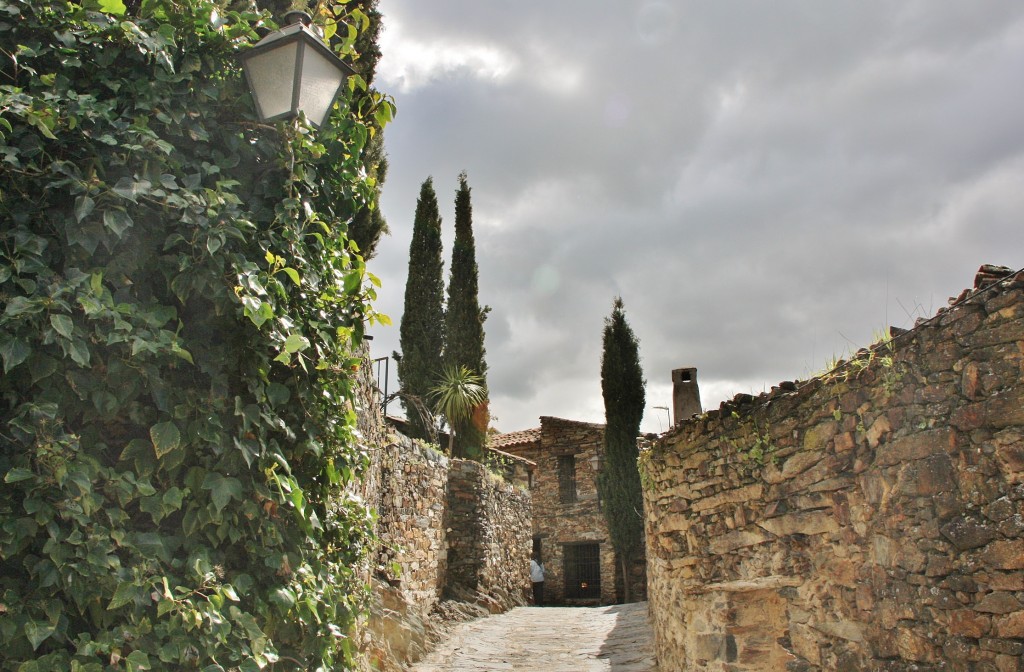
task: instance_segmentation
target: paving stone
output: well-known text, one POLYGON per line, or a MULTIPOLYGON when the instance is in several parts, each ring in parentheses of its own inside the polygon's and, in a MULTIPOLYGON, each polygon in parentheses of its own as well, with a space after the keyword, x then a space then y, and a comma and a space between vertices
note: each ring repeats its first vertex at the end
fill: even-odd
POLYGON ((632 604, 590 608, 572 607, 520 607, 500 615, 479 619, 456 626, 447 640, 421 661, 410 668, 410 672, 497 672, 507 670, 518 672, 657 672, 646 601, 632 604))

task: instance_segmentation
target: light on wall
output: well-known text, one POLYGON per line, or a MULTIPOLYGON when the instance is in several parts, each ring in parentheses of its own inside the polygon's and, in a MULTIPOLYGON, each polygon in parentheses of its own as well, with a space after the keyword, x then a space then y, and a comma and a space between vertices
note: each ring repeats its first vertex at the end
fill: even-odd
POLYGON ((295 22, 267 35, 241 56, 242 65, 255 102, 257 112, 262 122, 294 118, 302 112, 312 125, 318 128, 326 121, 335 100, 353 70, 336 56, 311 27, 311 17, 303 12, 289 12, 285 17, 285 22, 295 22))

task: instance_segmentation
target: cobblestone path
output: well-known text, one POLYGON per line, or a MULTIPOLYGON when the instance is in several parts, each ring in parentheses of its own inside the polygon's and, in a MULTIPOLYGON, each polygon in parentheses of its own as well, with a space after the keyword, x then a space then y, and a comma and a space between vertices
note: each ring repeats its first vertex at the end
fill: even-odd
POLYGON ((656 672, 650 627, 646 602, 593 608, 549 607, 520 607, 504 614, 459 624, 435 651, 411 668, 412 672, 656 672))

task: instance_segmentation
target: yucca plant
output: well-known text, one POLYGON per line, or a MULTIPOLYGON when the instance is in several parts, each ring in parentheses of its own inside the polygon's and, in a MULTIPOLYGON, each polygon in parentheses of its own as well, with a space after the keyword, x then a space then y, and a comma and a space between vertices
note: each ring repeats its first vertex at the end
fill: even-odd
POLYGON ((449 454, 453 450, 456 427, 462 427, 469 421, 475 408, 487 401, 487 392, 483 377, 464 366, 444 366, 439 382, 430 391, 429 396, 433 403, 435 412, 443 416, 449 427, 449 454))

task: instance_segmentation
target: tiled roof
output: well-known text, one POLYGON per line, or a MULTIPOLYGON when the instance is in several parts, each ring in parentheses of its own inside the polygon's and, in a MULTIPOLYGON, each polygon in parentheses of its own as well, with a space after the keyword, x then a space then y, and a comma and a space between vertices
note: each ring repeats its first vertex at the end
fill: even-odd
POLYGON ((511 447, 524 445, 535 442, 539 442, 541 438, 541 427, 526 430, 506 433, 491 437, 488 443, 488 447, 498 449, 505 449, 511 447))

